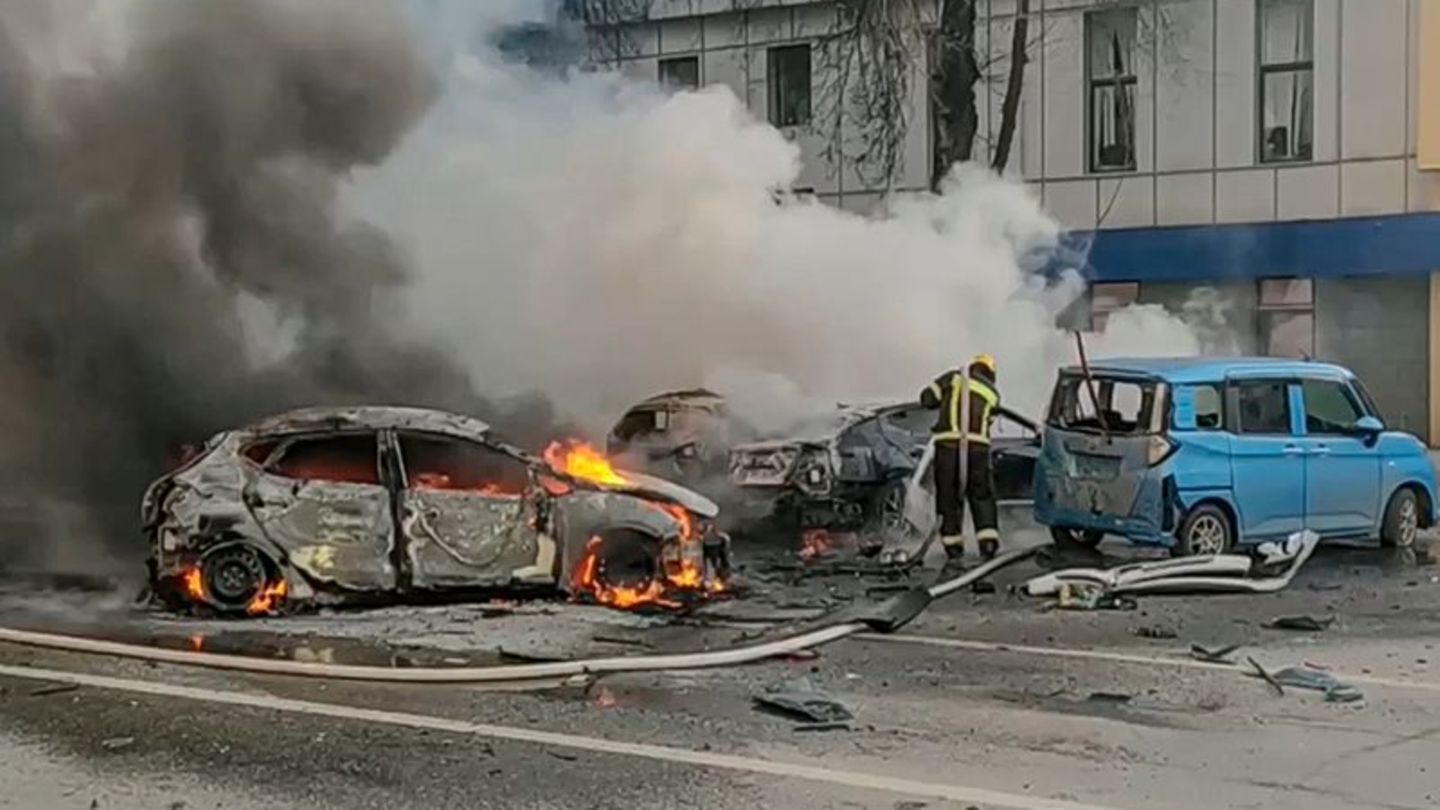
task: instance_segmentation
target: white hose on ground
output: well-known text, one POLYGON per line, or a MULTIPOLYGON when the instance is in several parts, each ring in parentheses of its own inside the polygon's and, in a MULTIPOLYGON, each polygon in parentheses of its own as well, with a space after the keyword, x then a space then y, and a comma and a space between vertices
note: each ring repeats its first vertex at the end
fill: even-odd
MULTIPOLYGON (((0 642, 71 652, 106 655, 155 662, 261 674, 275 674, 343 680, 402 683, 490 683, 523 681, 628 672, 703 669, 751 663, 827 644, 872 628, 864 621, 854 621, 803 632, 785 638, 723 650, 688 653, 629 656, 482 667, 398 668, 333 664, 254 658, 245 656, 159 648, 145 645, 0 627, 0 642)), ((953 579, 937 584, 927 590, 932 598, 940 598, 1033 555, 1035 548, 1007 552, 953 579)))

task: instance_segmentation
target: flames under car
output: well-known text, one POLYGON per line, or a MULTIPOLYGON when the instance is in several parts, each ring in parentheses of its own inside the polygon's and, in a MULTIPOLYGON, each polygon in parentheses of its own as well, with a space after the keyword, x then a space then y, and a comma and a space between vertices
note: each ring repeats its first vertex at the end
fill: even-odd
POLYGON ((410 407, 307 408, 214 436, 195 457, 151 485, 141 506, 153 595, 170 608, 201 608, 223 613, 267 614, 285 608, 474 592, 559 591, 612 606, 673 605, 723 589, 729 566, 728 538, 713 526, 718 507, 694 492, 656 478, 613 469, 605 458, 581 443, 555 444, 540 459, 496 438, 485 423, 459 415, 410 407))

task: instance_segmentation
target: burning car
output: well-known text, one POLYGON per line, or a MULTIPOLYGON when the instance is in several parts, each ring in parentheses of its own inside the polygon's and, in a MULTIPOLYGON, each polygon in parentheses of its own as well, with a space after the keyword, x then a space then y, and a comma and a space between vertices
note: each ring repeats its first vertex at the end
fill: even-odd
MULTIPOLYGON (((753 494, 772 499, 771 522, 786 530, 858 532, 875 539, 905 517, 908 480, 924 458, 936 414, 915 402, 874 407, 841 406, 834 413, 801 429, 791 438, 735 446, 730 455, 730 482, 753 494)), ((992 443, 997 496, 1002 500, 1028 500, 1032 498, 1034 469, 1039 450, 1038 426, 1012 411, 1000 410, 992 443)))
POLYGON ((711 477, 725 476, 729 449, 738 427, 727 411, 723 396, 703 388, 657 394, 631 407, 612 428, 607 438, 607 452, 611 457, 623 459, 628 466, 688 482, 700 482, 711 477))
POLYGON ((306 408, 213 436, 195 457, 149 486, 142 507, 152 591, 166 605, 200 607, 223 613, 266 614, 281 608, 496 590, 556 590, 611 606, 668 605, 723 589, 728 570, 728 539, 715 529, 716 504, 690 490, 653 477, 615 470, 603 455, 581 443, 555 443, 539 458, 497 438, 486 424, 466 416, 410 407, 306 408))

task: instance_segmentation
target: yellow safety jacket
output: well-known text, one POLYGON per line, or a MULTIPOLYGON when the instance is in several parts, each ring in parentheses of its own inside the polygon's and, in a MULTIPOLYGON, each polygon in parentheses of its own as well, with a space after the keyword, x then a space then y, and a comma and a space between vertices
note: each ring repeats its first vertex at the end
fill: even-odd
POLYGON ((968 442, 989 444, 990 430, 1001 399, 992 377, 980 370, 967 379, 960 370, 950 370, 935 379, 920 395, 920 403, 929 409, 938 409, 940 413, 933 431, 938 439, 959 440, 963 435, 968 442), (968 408, 969 426, 961 426, 961 397, 967 389, 970 400, 968 408))

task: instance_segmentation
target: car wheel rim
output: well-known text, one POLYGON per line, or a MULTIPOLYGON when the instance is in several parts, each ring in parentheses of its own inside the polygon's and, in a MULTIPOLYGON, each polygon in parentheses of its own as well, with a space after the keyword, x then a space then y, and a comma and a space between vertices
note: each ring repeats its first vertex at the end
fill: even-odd
POLYGON ((1418 530, 1418 510, 1415 500, 1407 497, 1401 505, 1399 532, 1397 538, 1398 544, 1403 547, 1413 546, 1418 530))
POLYGON ((1192 553, 1198 555, 1219 554, 1225 549, 1226 541, 1226 531, 1225 527, 1219 518, 1212 515, 1203 515, 1195 520, 1189 531, 1189 547, 1192 553))
POLYGON ((263 587, 266 576, 264 564, 254 550, 242 546, 229 548, 216 552, 206 559, 203 566, 208 590, 215 600, 223 605, 236 606, 243 605, 263 587))

